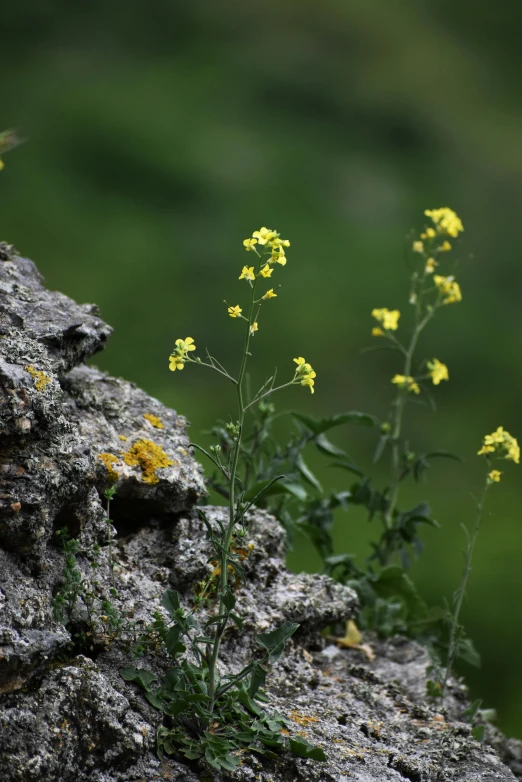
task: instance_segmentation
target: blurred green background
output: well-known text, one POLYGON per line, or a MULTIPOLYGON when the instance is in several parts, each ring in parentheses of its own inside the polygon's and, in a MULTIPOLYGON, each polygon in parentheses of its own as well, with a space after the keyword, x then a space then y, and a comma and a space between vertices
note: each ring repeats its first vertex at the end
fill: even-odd
MULTIPOLYGON (((176 376, 168 372, 167 359, 175 338, 189 335, 232 367, 240 349, 239 324, 226 316, 223 298, 238 304, 245 289, 236 276, 248 259, 240 242, 263 224, 291 239, 288 265, 276 273, 283 286, 254 342, 260 380, 274 364, 289 372, 293 356, 304 355, 317 371, 316 396, 297 386, 275 401, 320 415, 354 408, 385 415, 391 398, 390 374, 400 370, 392 355, 359 352, 370 343, 372 307, 401 308, 408 322, 406 233, 423 226, 423 209, 449 205, 460 214, 466 229, 458 250, 463 302, 440 313, 421 345, 421 356, 436 356, 449 365, 451 381, 436 390, 439 413, 412 407, 408 425, 413 449, 429 446, 459 451, 467 461, 436 464, 427 485, 408 490, 412 501, 429 498, 444 529, 423 531, 427 550, 412 572, 427 600, 449 599, 461 576, 463 536, 459 524, 473 518, 472 491, 478 491, 484 466, 476 455, 482 436, 501 424, 522 438, 521 386, 522 92, 520 85, 522 4, 514 0, 496 4, 443 0, 322 0, 180 1, 75 3, 58 0, 21 0, 2 9, 1 128, 16 127, 30 142, 8 155, 0 183, 2 237, 36 261, 48 284, 81 301, 95 301, 116 332, 97 365, 135 382, 192 420, 191 438, 201 441, 216 417, 234 412, 230 388, 218 377, 192 366, 176 376)), ((478 544, 464 621, 483 658, 482 671, 465 670, 474 695, 499 710, 499 724, 506 732, 522 737, 522 529, 520 468, 507 463, 503 483, 490 492, 489 511, 478 544)), ((366 555, 370 532, 364 517, 354 512, 340 518, 336 529, 337 549, 366 555)), ((373 443, 370 431, 347 428, 339 431, 337 442, 368 467, 373 443)), ((304 541, 289 555, 292 567, 313 570, 317 560, 304 541)), ((345 488, 344 475, 320 468, 325 485, 345 488)))

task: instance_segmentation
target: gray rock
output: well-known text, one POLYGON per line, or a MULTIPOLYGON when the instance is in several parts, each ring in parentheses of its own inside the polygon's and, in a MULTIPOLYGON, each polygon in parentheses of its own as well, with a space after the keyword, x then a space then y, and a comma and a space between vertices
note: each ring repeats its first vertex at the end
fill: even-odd
MULTIPOLYGON (((488 725, 485 744, 476 743, 461 715, 468 701, 464 685, 452 679, 444 711, 437 713, 425 699, 427 655, 425 649, 401 637, 384 643, 373 637, 364 638, 376 655, 371 663, 360 649, 341 649, 325 640, 323 628, 343 625, 357 610, 355 593, 322 575, 290 574, 284 566, 285 532, 266 512, 254 510, 248 516, 245 536, 234 544, 240 548, 247 579, 235 586, 238 611, 246 620, 241 634, 233 624, 223 636, 220 672, 237 672, 255 647, 255 635, 288 619, 301 625, 267 680, 268 704, 288 717, 292 733, 302 733, 326 751, 326 764, 283 755, 276 762, 245 755, 234 774, 220 774, 155 755, 155 733, 162 719, 136 686, 123 680, 119 671, 131 662, 128 650, 159 611, 164 588, 176 588, 188 606, 199 581, 211 575, 216 565, 196 502, 205 492, 200 466, 194 461, 185 431, 186 421, 134 386, 81 363, 102 347, 110 332, 92 305, 78 306, 67 297, 46 291, 34 266, 2 246, 0 256, 0 781, 14 782, 150 782, 160 780, 223 782, 322 782, 398 780, 484 782, 515 779, 508 765, 522 778, 522 746, 488 725), (56 532, 65 526, 78 542, 74 562, 77 593, 63 605, 65 553, 56 532), (112 525, 107 524, 103 493, 114 481, 118 491, 111 508, 112 525), (106 615, 108 603, 125 625, 117 630, 106 615), (109 548, 108 533, 118 535, 109 548)), ((150 652, 140 664, 160 674, 170 663, 164 656, 150 652)), ((210 525, 226 520, 226 509, 204 507, 210 525)))

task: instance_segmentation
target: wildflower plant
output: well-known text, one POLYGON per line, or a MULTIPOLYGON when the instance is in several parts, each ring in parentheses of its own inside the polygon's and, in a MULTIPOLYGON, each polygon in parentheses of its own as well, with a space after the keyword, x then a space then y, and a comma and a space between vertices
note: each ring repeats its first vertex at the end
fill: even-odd
POLYGON ((243 347, 236 376, 208 352, 203 358, 196 354, 194 338, 177 338, 168 362, 171 372, 181 371, 189 363, 213 370, 233 385, 237 402, 237 418, 225 425, 228 447, 212 446, 208 451, 198 446, 214 466, 222 481, 222 493, 228 500, 227 523, 212 524, 202 508, 200 514, 205 524, 212 549, 210 560, 213 569, 206 581, 198 585, 191 608, 184 607, 180 595, 171 589, 164 594, 162 603, 169 616, 167 623, 159 612, 148 635, 164 646, 175 664, 162 679, 142 668, 127 668, 122 673, 125 679, 136 682, 144 688, 149 701, 171 720, 171 727, 163 726, 158 730, 158 747, 169 753, 180 752, 189 759, 204 758, 213 768, 231 770, 239 763, 238 751, 246 748, 273 757, 275 752, 287 748, 299 756, 323 760, 325 754, 298 735, 287 740, 281 731, 287 721, 279 714, 268 714, 258 703, 266 674, 265 664, 276 662, 298 625, 290 622, 257 636, 259 655, 248 662, 238 674, 221 676, 219 670, 220 647, 227 627, 233 622, 240 630, 243 622, 236 606, 235 585, 246 577, 243 562, 248 553, 241 544, 247 534, 249 510, 271 491, 275 491, 284 475, 275 475, 252 492, 247 492, 248 481, 240 471, 246 428, 246 414, 263 404, 275 392, 293 385, 302 385, 314 393, 316 373, 302 355, 293 359, 295 365, 284 383, 276 386, 274 372, 252 396, 247 393, 246 373, 253 342, 258 336, 265 310, 278 295, 277 274, 287 263, 286 250, 291 244, 276 231, 263 227, 242 243, 254 261, 243 266, 237 278, 245 284, 246 300, 240 304, 225 303, 227 314, 243 331, 243 347), (198 621, 195 613, 203 607, 209 608, 208 618, 198 621))
MULTIPOLYGON (((256 405, 254 426, 242 444, 243 482, 247 497, 252 497, 283 471, 286 478, 255 501, 278 517, 292 537, 296 530, 309 537, 322 559, 324 571, 357 590, 361 607, 357 622, 361 629, 372 629, 385 636, 398 632, 414 636, 428 645, 440 670, 444 670, 441 660, 447 660, 450 669, 456 657, 478 665, 479 659, 472 643, 456 625, 454 611, 427 607, 408 574, 412 556, 418 556, 423 549, 418 529, 423 525, 438 526, 426 501, 409 508, 402 507, 402 488, 408 477, 420 483, 435 458, 459 459, 456 455, 440 449, 416 453, 404 432, 407 411, 414 400, 433 404, 432 393, 450 378, 450 371, 439 356, 418 357, 420 338, 436 316, 443 315, 447 307, 461 302, 462 294, 452 259, 455 241, 464 229, 460 218, 449 208, 425 210, 426 226, 411 245, 411 271, 408 295, 410 314, 399 309, 379 307, 372 310, 374 350, 389 349, 401 360, 390 380, 394 395, 387 418, 381 421, 374 415, 357 411, 349 411, 318 419, 294 411, 295 433, 283 447, 275 435, 279 415, 271 401, 256 405), (363 566, 357 564, 352 554, 336 553, 331 530, 338 512, 354 506, 366 507, 369 520, 380 522, 380 534, 372 543, 372 554, 363 566), (328 433, 345 424, 371 426, 378 436, 374 461, 389 459, 388 479, 382 488, 343 450, 330 441, 328 433), (304 459, 304 451, 312 445, 336 467, 353 474, 356 480, 341 489, 327 493, 304 459)), ((483 454, 517 454, 515 445, 500 432, 485 439, 483 454)), ((219 423, 213 430, 223 452, 229 452, 234 444, 225 425, 219 423)), ((214 488, 226 497, 226 485, 217 471, 210 480, 214 488)), ((499 470, 489 469, 488 487, 499 481, 499 470)))
POLYGON ((487 493, 491 487, 500 482, 503 473, 492 466, 499 460, 513 461, 516 465, 520 463, 520 448, 517 440, 500 425, 496 431, 484 437, 483 443, 477 454, 486 457, 486 473, 481 494, 476 503, 476 514, 474 523, 471 533, 464 524, 461 525, 467 541, 464 567, 460 584, 453 597, 453 602, 449 617, 450 632, 446 664, 442 670, 433 669, 438 678, 428 681, 428 693, 436 697, 444 697, 448 680, 465 631, 460 623, 460 614, 470 575, 473 555, 484 514, 484 508, 487 493))

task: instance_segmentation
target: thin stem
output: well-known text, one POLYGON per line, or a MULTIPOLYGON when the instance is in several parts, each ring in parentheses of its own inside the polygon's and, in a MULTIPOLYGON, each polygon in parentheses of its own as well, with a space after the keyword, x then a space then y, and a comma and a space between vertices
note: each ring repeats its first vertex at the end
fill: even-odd
POLYGON ((454 598, 454 606, 450 621, 451 626, 447 661, 443 680, 441 686, 441 697, 444 697, 446 686, 456 654, 458 643, 458 637, 460 628, 459 621, 460 614, 464 598, 466 594, 467 586, 471 570, 471 564, 474 551, 483 516, 484 504, 487 491, 490 485, 489 479, 487 477, 483 489, 479 502, 477 504, 477 513, 473 530, 471 536, 468 535, 468 544, 465 557, 465 563, 461 581, 457 592, 454 598))
POLYGON ((260 401, 267 396, 289 386, 294 385, 294 380, 289 382, 281 385, 274 388, 271 388, 264 393, 259 396, 256 396, 250 403, 245 406, 244 411, 248 410, 252 405, 260 401))
POLYGON ((185 361, 210 368, 222 375, 229 380, 234 384, 237 384, 238 381, 233 378, 226 370, 222 369, 211 363, 208 363, 199 359, 193 359, 188 356, 185 359, 185 361))
MULTIPOLYGON (((219 589, 219 614, 225 614, 224 620, 217 626, 211 655, 209 661, 209 681, 208 685, 209 699, 209 712, 213 712, 216 696, 216 668, 221 639, 225 631, 228 622, 229 612, 226 608, 223 601, 228 585, 228 555, 236 518, 236 501, 235 492, 239 458, 243 433, 245 413, 245 407, 243 393, 243 384, 249 352, 250 336, 250 330, 255 303, 255 290, 257 285, 258 277, 252 283, 243 353, 238 377, 235 383, 237 392, 238 414, 238 432, 232 459, 229 481, 230 488, 229 497, 229 523, 223 541, 221 553, 221 567, 219 589)), ((264 253, 259 256, 261 264, 264 253)))
MULTIPOLYGON (((392 417, 392 431, 391 435, 392 449, 392 465, 393 477, 391 488, 390 498, 384 519, 386 529, 390 530, 393 525, 393 516, 398 502, 401 478, 400 441, 402 430, 403 415, 408 391, 399 387, 392 417)), ((421 294, 419 294, 415 314, 415 322, 409 345, 406 351, 403 373, 406 377, 410 377, 413 359, 418 340, 421 333, 434 314, 435 308, 429 309, 425 316, 421 320, 421 294)))
POLYGON ((111 579, 111 585, 114 589, 114 565, 112 553, 112 542, 111 527, 110 510, 111 496, 107 494, 107 537, 108 549, 109 563, 111 579))

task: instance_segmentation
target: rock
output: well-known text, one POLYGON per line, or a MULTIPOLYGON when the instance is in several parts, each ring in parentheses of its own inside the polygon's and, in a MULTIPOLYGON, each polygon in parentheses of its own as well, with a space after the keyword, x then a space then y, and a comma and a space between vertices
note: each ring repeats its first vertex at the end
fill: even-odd
MULTIPOLYGON (((301 625, 267 679, 268 706, 287 716, 291 733, 301 733, 326 751, 326 764, 282 754, 275 762, 245 754, 235 772, 221 774, 174 759, 155 757, 155 733, 162 720, 137 687, 121 678, 120 670, 131 663, 131 648, 162 609, 161 596, 165 588, 176 588, 188 606, 200 581, 211 576, 216 566, 201 514, 213 528, 226 519, 226 508, 195 507, 205 491, 201 470, 192 456, 184 419, 128 382, 113 378, 81 362, 101 348, 111 332, 92 305, 79 306, 61 294, 47 292, 34 265, 3 246, 0 252, 0 779, 4 782, 148 782, 163 780, 222 782, 339 782, 343 780, 482 781, 516 779, 502 759, 522 778, 522 745, 487 727, 487 745, 476 742, 462 714, 467 703, 464 685, 452 680, 444 712, 438 713, 425 701, 427 651, 406 639, 396 638, 385 643, 368 636, 375 658, 371 663, 362 651, 329 645, 320 631, 329 626, 341 626, 356 613, 357 601, 353 591, 321 575, 293 574, 285 569, 285 532, 270 515, 254 509, 248 514, 246 536, 233 543, 245 569, 245 581, 234 584, 238 610, 245 622, 241 633, 233 623, 223 636, 220 672, 237 672, 256 647, 254 635, 287 620, 301 625), (118 488, 107 520, 103 492, 114 482, 118 488)), ((150 650, 140 664, 159 674, 168 668, 169 659, 150 650)))
POLYGON ((79 363, 102 348, 111 330, 98 316, 95 305, 80 306, 62 294, 47 292, 33 262, 11 255, 7 261, 0 261, 0 474, 2 478, 0 494, 0 543, 4 548, 28 557, 35 568, 44 567, 47 543, 57 528, 67 526, 74 536, 102 534, 103 509, 99 497, 111 483, 118 483, 117 511, 122 524, 141 524, 144 513, 171 517, 192 506, 205 491, 199 466, 189 454, 185 420, 132 385, 79 363))

